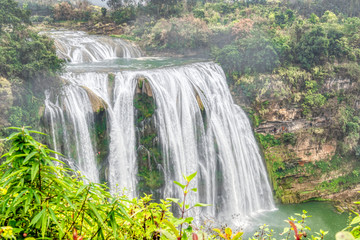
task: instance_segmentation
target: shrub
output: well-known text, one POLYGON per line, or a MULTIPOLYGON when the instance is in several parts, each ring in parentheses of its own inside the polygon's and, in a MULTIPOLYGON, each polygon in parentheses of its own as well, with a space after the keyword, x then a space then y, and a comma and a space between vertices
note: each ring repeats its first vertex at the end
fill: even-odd
POLYGON ((7 34, 6 36, 3 36, 0 48, 0 74, 9 79, 18 77, 27 81, 35 80, 35 78, 44 79, 43 75, 53 75, 62 69, 64 61, 57 57, 53 41, 47 37, 28 30, 25 30, 20 33, 7 34))
POLYGON ((267 149, 271 147, 277 146, 281 144, 280 140, 276 139, 273 135, 269 134, 265 135, 261 134, 256 134, 256 138, 257 138, 261 146, 265 149, 267 149))
POLYGON ((293 146, 296 144, 297 138, 296 140, 296 135, 293 133, 285 133, 283 134, 282 135, 282 142, 285 144, 289 144, 293 146))
POLYGON ((295 50, 298 62, 306 69, 310 70, 313 66, 321 64, 327 59, 328 55, 329 41, 323 28, 318 26, 306 33, 302 36, 300 40, 295 47, 295 50))
POLYGON ((0 225, 13 227, 19 231, 33 237, 64 238, 71 238, 74 232, 78 230, 81 235, 89 237, 102 236, 117 236, 116 229, 116 219, 129 219, 124 207, 119 198, 114 198, 107 192, 105 186, 92 183, 86 184, 73 172, 69 169, 62 167, 63 163, 50 156, 53 152, 44 145, 36 141, 31 137, 30 133, 38 133, 24 128, 13 128, 19 131, 12 134, 7 139, 12 142, 12 146, 8 153, 3 156, 7 158, 0 168, 1 173, 0 186, 3 191, 0 201, 0 225))
POLYGON ((169 20, 162 19, 157 22, 151 31, 151 35, 149 40, 154 48, 171 49, 176 49, 180 50, 200 48, 203 47, 207 47, 208 43, 208 39, 210 32, 206 24, 203 20, 196 18, 192 15, 188 15, 180 18, 172 18, 169 20))
POLYGON ((233 44, 224 46, 222 49, 213 51, 216 61, 229 73, 233 72, 244 73, 256 73, 269 72, 271 71, 280 64, 278 55, 273 46, 271 41, 260 33, 253 33, 252 35, 242 40, 237 42, 237 45, 233 44))
POLYGON ((242 57, 236 45, 226 45, 221 49, 214 52, 216 62, 220 63, 224 70, 229 73, 232 72, 236 72, 240 70, 241 69, 242 57))
POLYGON ((191 226, 193 218, 185 215, 191 208, 207 206, 207 204, 198 203, 191 207, 184 202, 189 191, 197 192, 195 188, 189 189, 190 181, 195 177, 196 173, 184 177, 186 181, 185 185, 175 181, 183 190, 183 202, 179 205, 181 209, 181 217, 176 219, 170 211, 170 202, 178 203, 178 199, 169 198, 167 202, 161 199, 161 203, 153 203, 150 196, 145 195, 141 200, 136 199, 130 200, 125 197, 111 195, 105 185, 94 183, 85 183, 83 178, 78 173, 66 168, 64 163, 52 157, 56 153, 34 139, 30 134, 41 133, 24 128, 10 128, 17 130, 6 139, 12 143, 9 152, 2 156, 7 158, 0 166, 1 177, 0 182, 0 233, 2 237, 12 238, 25 236, 29 238, 55 239, 160 239, 160 233, 166 236, 172 236, 176 237, 196 235, 191 226))
POLYGON ((232 28, 232 35, 235 36, 235 39, 243 38, 249 34, 253 28, 254 22, 253 20, 246 18, 238 20, 236 23, 235 22, 232 28))
POLYGON ((53 8, 53 15, 54 19, 58 21, 65 20, 71 20, 74 16, 74 9, 72 5, 70 3, 66 2, 62 2, 58 4, 56 4, 53 8))
POLYGON ((124 7, 117 9, 111 13, 111 17, 112 19, 116 24, 120 24, 125 23, 132 20, 135 20, 136 17, 135 10, 134 6, 126 6, 128 7, 124 7))

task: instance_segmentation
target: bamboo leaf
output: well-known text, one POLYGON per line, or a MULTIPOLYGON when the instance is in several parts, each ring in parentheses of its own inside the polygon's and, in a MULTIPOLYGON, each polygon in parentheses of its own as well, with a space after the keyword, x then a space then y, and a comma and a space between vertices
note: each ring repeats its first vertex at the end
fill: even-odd
POLYGON ((232 240, 239 240, 240 238, 243 234, 243 232, 238 232, 233 238, 232 240))
POLYGON ((69 196, 64 195, 65 200, 68 202, 72 209, 75 209, 75 207, 68 197, 69 196))
POLYGON ((165 230, 162 230, 160 231, 162 235, 163 234, 166 238, 166 239, 173 240, 177 240, 177 237, 174 237, 172 234, 165 230))
POLYGON ((211 204, 197 203, 193 206, 196 207, 202 207, 211 206, 211 204))
POLYGON ((31 169, 31 181, 33 182, 39 170, 39 162, 35 162, 31 169))
POLYGON ((27 131, 30 133, 42 134, 41 135, 47 136, 47 134, 37 131, 31 130, 27 131))
POLYGON ((77 191, 75 195, 78 196, 78 194, 82 192, 86 187, 89 187, 86 185, 84 185, 80 187, 78 191, 77 191))
POLYGON ((180 202, 179 201, 179 199, 175 198, 166 198, 166 200, 176 203, 180 202))
POLYGON ((173 224, 167 220, 162 221, 164 222, 164 224, 168 226, 175 235, 177 237, 179 236, 179 232, 173 224))
POLYGON ((64 230, 63 228, 59 223, 55 214, 51 208, 49 208, 49 210, 51 218, 55 223, 58 227, 58 231, 59 230, 61 235, 64 235, 64 230))
POLYGON ((186 179, 189 183, 197 174, 197 172, 193 172, 195 173, 189 175, 189 176, 186 177, 186 179))
POLYGON ((42 217, 41 228, 42 237, 43 237, 44 239, 45 235, 47 228, 48 218, 46 210, 46 208, 44 208, 45 211, 42 217))
POLYGON ((358 216, 354 218, 353 219, 350 224, 351 225, 356 224, 360 222, 360 216, 358 216))
POLYGON ((35 192, 34 191, 34 196, 37 204, 41 204, 40 196, 35 192))
POLYGON ((29 195, 28 195, 26 200, 25 202, 24 209, 24 213, 26 214, 29 208, 31 201, 32 203, 33 197, 33 192, 31 191, 29 191, 29 195))
POLYGON ((11 140, 16 137, 20 135, 22 133, 20 132, 16 132, 12 133, 8 138, 7 136, 7 140, 11 140))
POLYGON ((28 190, 25 190, 23 191, 19 194, 18 195, 13 201, 11 205, 11 207, 15 207, 17 205, 21 202, 23 201, 20 201, 25 199, 22 198, 23 196, 28 190))
POLYGON ((36 153, 37 155, 37 151, 34 151, 32 152, 28 155, 26 157, 24 161, 23 160, 23 164, 26 164, 36 153))
POLYGON ((37 223, 41 218, 45 212, 45 209, 44 209, 36 215, 32 220, 30 223, 30 226, 32 226, 36 224, 37 224, 37 223))
POLYGON ((54 151, 50 149, 47 149, 47 152, 53 153, 61 156, 65 156, 64 155, 58 152, 54 151))
POLYGON ((94 205, 90 202, 88 202, 88 204, 90 208, 93 212, 97 218, 96 221, 98 221, 102 226, 103 224, 103 220, 101 216, 94 205))
POLYGON ((179 186, 180 186, 183 190, 186 186, 176 181, 174 181, 175 184, 179 186))

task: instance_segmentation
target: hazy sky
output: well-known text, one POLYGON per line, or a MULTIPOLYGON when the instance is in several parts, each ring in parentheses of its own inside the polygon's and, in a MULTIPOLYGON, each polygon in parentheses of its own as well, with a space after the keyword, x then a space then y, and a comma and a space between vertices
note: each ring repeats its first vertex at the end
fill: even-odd
POLYGON ((107 5, 106 4, 107 0, 103 1, 99 0, 87 0, 90 2, 95 5, 102 6, 102 7, 106 7, 107 5))

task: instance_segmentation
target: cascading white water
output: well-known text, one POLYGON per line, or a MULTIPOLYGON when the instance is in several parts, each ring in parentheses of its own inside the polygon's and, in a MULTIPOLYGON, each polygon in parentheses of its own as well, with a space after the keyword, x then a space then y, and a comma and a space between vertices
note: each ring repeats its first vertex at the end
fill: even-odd
POLYGON ((99 182, 99 173, 96 164, 94 143, 91 139, 91 132, 93 128, 93 113, 91 103, 86 91, 78 85, 73 84, 65 86, 59 99, 55 104, 50 101, 48 95, 45 102, 45 115, 49 120, 55 151, 58 151, 58 138, 60 138, 57 133, 60 129, 63 132, 62 137, 62 141, 65 146, 65 153, 68 158, 77 158, 77 162, 72 164, 85 175, 91 182, 99 182), (67 109, 64 114, 63 108, 67 109), (67 133, 71 131, 71 135, 67 133), (68 124, 65 123, 66 120, 68 124))
MULTIPOLYGON (((205 211, 207 215, 214 216, 221 214, 237 213, 243 216, 260 210, 273 209, 272 191, 267 178, 267 173, 261 158, 249 121, 241 108, 234 104, 227 85, 225 76, 221 68, 213 63, 198 63, 186 66, 151 70, 125 72, 121 73, 123 79, 128 82, 130 77, 136 83, 136 76, 143 76, 148 80, 152 88, 157 107, 156 114, 156 120, 161 142, 164 161, 165 179, 164 196, 179 197, 178 187, 173 184, 174 180, 181 182, 183 174, 188 174, 198 171, 198 175, 193 185, 198 187, 200 191, 196 198, 191 198, 190 202, 205 202, 214 205, 205 211), (199 105, 203 105, 206 118, 204 118, 199 105)), ((130 94, 133 89, 129 88, 130 94)))
POLYGON ((66 74, 66 79, 73 83, 86 87, 105 102, 109 120, 110 138, 111 140, 109 148, 109 173, 108 180, 110 185, 110 189, 114 192, 122 191, 125 187, 128 191, 126 193, 131 197, 136 197, 136 179, 135 177, 137 172, 135 146, 136 139, 135 138, 134 113, 133 106, 133 99, 136 83, 135 79, 127 77, 125 79, 122 74, 116 74, 115 79, 113 93, 108 92, 108 74, 91 72, 89 73, 70 73, 66 74))
MULTIPOLYGON (((91 181, 99 181, 99 172, 95 157, 96 148, 91 137, 94 133, 93 112, 87 91, 91 91, 106 106, 108 130, 110 135, 107 180, 113 193, 127 187, 127 195, 136 196, 136 180, 137 168, 135 128, 135 112, 133 104, 136 85, 139 77, 146 78, 151 87, 156 105, 155 120, 162 151, 165 185, 162 190, 164 197, 179 197, 180 193, 173 181, 182 181, 182 176, 197 171, 199 176, 194 180, 194 187, 198 187, 200 193, 191 195, 190 203, 203 202, 213 204, 202 212, 208 216, 228 216, 232 214, 247 216, 255 212, 274 208, 271 189, 267 178, 267 174, 248 120, 242 109, 233 103, 223 71, 217 64, 207 62, 159 69, 141 70, 115 71, 114 83, 109 84, 109 74, 97 72, 69 72, 63 75, 69 83, 63 90, 63 94, 55 105, 47 99, 46 106, 54 142, 60 137, 56 135, 56 122, 67 121, 74 140, 65 140, 76 149, 77 166, 91 181), (110 92, 109 85, 113 85, 110 92)), ((72 49, 74 42, 63 40, 63 49, 72 49)), ((99 48, 105 58, 111 58, 114 56, 105 54, 106 48, 99 48)), ((85 60, 74 55, 71 59, 85 60)))
POLYGON ((58 56, 67 60, 72 63, 95 62, 108 59, 114 59, 120 57, 125 58, 129 58, 140 57, 141 53, 138 48, 123 40, 115 38, 100 36, 89 35, 84 32, 78 31, 77 32, 71 31, 55 31, 46 33, 55 39, 55 44, 57 48, 57 52, 58 56))
MULTIPOLYGON (((53 104, 50 100, 50 95, 49 91, 46 91, 45 94, 46 99, 45 100, 45 112, 44 114, 48 119, 49 124, 51 128, 51 135, 53 144, 53 148, 55 152, 60 152, 60 150, 58 145, 59 139, 63 136, 59 136, 60 129, 64 129, 64 135, 67 135, 66 129, 63 124, 64 124, 64 120, 63 111, 58 106, 58 104, 53 104), (59 119, 60 126, 59 127, 58 123, 55 121, 59 119)), ((69 149, 67 147, 67 153, 69 149)), ((57 155, 56 153, 56 157, 60 157, 57 155)), ((64 138, 67 139, 67 137, 64 138)), ((67 144, 64 145, 67 146, 67 144)))
MULTIPOLYGON (((69 84, 62 89, 62 93, 56 103, 51 103, 48 92, 45 103, 46 107, 45 116, 47 117, 51 130, 52 138, 55 150, 59 150, 57 145, 63 145, 68 164, 73 166, 84 174, 90 181, 99 182, 99 168, 95 158, 98 153, 93 139, 94 132, 94 115, 91 103, 88 94, 82 86, 87 86, 98 95, 102 96, 104 103, 109 106, 108 110, 114 131, 111 131, 111 138, 115 140, 111 142, 110 148, 115 150, 110 152, 118 155, 119 159, 131 159, 126 154, 122 156, 123 151, 117 151, 116 144, 123 142, 124 146, 128 146, 128 143, 122 139, 125 135, 127 141, 130 135, 128 126, 123 125, 121 120, 124 116, 121 112, 111 111, 111 105, 110 100, 107 96, 107 75, 101 76, 98 80, 96 73, 92 79, 90 74, 84 75, 83 78, 79 75, 68 72, 62 76, 69 84), (118 120, 118 124, 114 124, 118 120), (61 134, 57 133, 61 130, 61 134), (117 115, 119 119, 115 118, 117 115)), ((48 33, 56 42, 59 57, 70 59, 71 62, 97 61, 116 58, 121 56, 125 58, 133 58, 141 56, 139 49, 127 42, 119 39, 113 39, 108 37, 90 36, 83 32, 61 31, 55 31, 48 33)), ((124 172, 130 170, 122 167, 120 171, 113 167, 110 171, 110 176, 119 175, 124 176, 124 172)), ((121 180, 125 180, 130 189, 135 189, 135 182, 134 178, 124 178, 121 180)), ((116 102, 116 106, 124 104, 120 99, 116 102)), ((120 83, 119 91, 122 91, 122 81, 116 81, 120 83)), ((129 152, 129 156, 135 155, 134 150, 129 152)), ((115 156, 111 155, 109 159, 117 159, 115 156)), ((135 167, 135 162, 131 162, 135 167)), ((134 171, 134 175, 136 172, 136 167, 134 171)), ((116 182, 113 187, 115 189, 116 182)))

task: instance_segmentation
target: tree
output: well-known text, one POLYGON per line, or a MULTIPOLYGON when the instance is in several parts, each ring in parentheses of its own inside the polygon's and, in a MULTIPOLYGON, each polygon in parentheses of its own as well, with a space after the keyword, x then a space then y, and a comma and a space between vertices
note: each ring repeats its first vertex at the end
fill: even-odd
POLYGON ((62 2, 60 3, 55 5, 53 9, 53 11, 54 19, 59 21, 64 20, 70 20, 75 16, 73 7, 70 3, 66 2, 62 2))
POLYGON ((342 57, 347 55, 350 51, 347 45, 342 38, 343 38, 345 34, 340 30, 336 28, 330 28, 328 31, 327 36, 329 40, 329 56, 334 56, 338 58, 342 57))
POLYGON ((13 0, 0 0, 0 33, 1 35, 3 31, 12 31, 16 28, 23 25, 27 25, 30 24, 30 12, 19 8, 18 3, 13 0))
POLYGON ((278 55, 274 48, 272 43, 270 39, 266 38, 262 32, 254 32, 251 36, 247 38, 242 40, 239 44, 242 61, 242 72, 266 72, 271 71, 280 64, 278 55))
POLYGON ((238 47, 235 45, 226 45, 220 50, 215 53, 215 58, 217 62, 221 64, 225 71, 229 73, 235 72, 240 70, 241 65, 242 57, 240 54, 238 47))
POLYGON ((297 61, 306 69, 310 70, 313 66, 321 64, 328 58, 329 41, 324 30, 321 26, 316 26, 318 27, 313 28, 308 32, 303 35, 300 40, 295 47, 296 57, 297 55, 297 61))
POLYGON ((53 75, 62 69, 64 61, 57 57, 53 41, 45 36, 39 35, 29 30, 23 30, 20 35, 18 34, 8 34, 3 37, 3 41, 0 45, 0 74, 9 79, 17 77, 28 81, 33 80, 38 77, 51 74, 53 75))
POLYGON ((102 17, 106 17, 107 9, 103 7, 101 9, 102 17))

